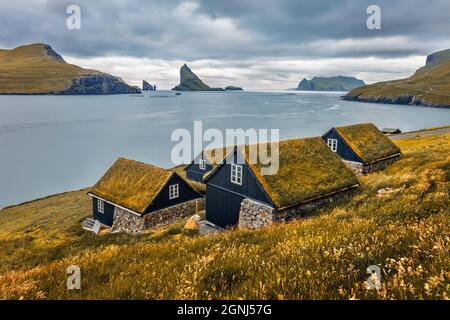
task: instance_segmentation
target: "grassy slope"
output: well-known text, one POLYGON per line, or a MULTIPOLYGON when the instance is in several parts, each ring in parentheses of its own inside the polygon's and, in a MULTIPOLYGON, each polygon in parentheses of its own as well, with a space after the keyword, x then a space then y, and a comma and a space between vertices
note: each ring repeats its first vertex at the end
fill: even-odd
POLYGON ((52 93, 57 93, 69 88, 72 83, 72 79, 87 75, 105 75, 99 71, 84 69, 78 66, 59 61, 47 53, 46 45, 42 44, 34 44, 19 47, 12 50, 0 50, 0 94, 8 94, 19 93, 23 94, 52 93))
POLYGON ((443 105, 450 106, 450 59, 445 62, 437 63, 421 68, 412 76, 406 79, 377 83, 370 85, 357 88, 348 93, 346 97, 359 97, 360 100, 366 100, 377 99, 378 97, 397 98, 403 96, 414 96, 418 99, 423 101, 423 104, 436 105, 443 105))
POLYGON ((182 222, 168 228, 136 237, 123 234, 95 236, 80 230, 78 221, 90 214, 90 203, 83 191, 68 193, 5 209, 0 214, 0 298, 110 298, 115 299, 160 298, 291 298, 295 299, 312 298, 449 298, 450 284, 449 228, 450 222, 448 211, 450 168, 450 133, 395 141, 404 151, 404 157, 385 170, 362 178, 362 187, 349 197, 330 204, 314 213, 314 217, 255 231, 237 230, 206 237, 190 236, 179 233, 182 222), (365 290, 366 266, 378 263, 382 268, 382 289, 378 292, 365 290), (66 269, 69 264, 81 265, 82 273, 82 291, 70 292, 65 289, 66 269), (387 186, 399 191, 380 198, 376 196, 377 190, 387 186))

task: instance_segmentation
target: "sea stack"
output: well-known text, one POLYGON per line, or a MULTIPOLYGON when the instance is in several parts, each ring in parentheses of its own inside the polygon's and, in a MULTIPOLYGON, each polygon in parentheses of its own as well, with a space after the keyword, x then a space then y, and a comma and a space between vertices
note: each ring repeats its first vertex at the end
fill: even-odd
POLYGON ((143 80, 142 90, 145 91, 154 91, 156 90, 156 86, 152 86, 150 83, 145 80, 143 80))
POLYGON ((180 68, 180 84, 173 88, 172 90, 181 91, 223 91, 223 88, 212 88, 207 85, 185 64, 180 68))

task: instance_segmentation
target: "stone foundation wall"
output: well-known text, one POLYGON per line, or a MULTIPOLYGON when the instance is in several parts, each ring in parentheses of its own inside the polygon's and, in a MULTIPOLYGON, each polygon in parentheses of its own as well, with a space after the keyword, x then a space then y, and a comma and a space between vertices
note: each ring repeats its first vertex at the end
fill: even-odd
POLYGON ((285 222, 303 217, 316 208, 337 200, 347 195, 354 189, 344 191, 321 199, 297 206, 286 209, 281 211, 277 211, 273 208, 267 205, 247 198, 242 201, 240 210, 238 226, 251 229, 257 229, 271 224, 275 222, 285 222))
POLYGON ((196 202, 197 200, 199 203, 199 208, 204 207, 204 199, 197 199, 174 206, 150 213, 144 216, 145 223, 144 221, 145 228, 155 228, 172 223, 179 219, 181 217, 187 215, 191 215, 195 214, 196 202))
POLYGON ((144 221, 143 217, 138 216, 127 211, 119 208, 115 206, 113 218, 112 232, 124 232, 136 234, 142 232, 144 229, 144 221))
POLYGON ((343 191, 327 197, 323 198, 293 207, 277 212, 274 217, 275 217, 274 222, 285 222, 303 217, 309 213, 313 210, 319 207, 337 200, 347 195, 354 189, 351 190, 343 191))
POLYGON ((192 215, 195 213, 196 203, 198 201, 200 211, 204 206, 204 199, 197 199, 154 212, 145 215, 141 217, 119 208, 115 206, 113 219, 112 232, 125 232, 135 234, 143 232, 147 228, 154 228, 176 222, 181 217, 187 215, 192 215))
POLYGON ((355 172, 356 175, 364 175, 373 172, 373 171, 382 170, 392 163, 396 161, 400 158, 400 155, 393 157, 375 162, 367 165, 364 165, 360 163, 351 162, 344 160, 343 160, 346 165, 355 172))
POLYGON ((255 229, 271 224, 274 220, 274 214, 275 209, 265 204, 246 198, 241 203, 238 227, 242 227, 246 228, 255 229))

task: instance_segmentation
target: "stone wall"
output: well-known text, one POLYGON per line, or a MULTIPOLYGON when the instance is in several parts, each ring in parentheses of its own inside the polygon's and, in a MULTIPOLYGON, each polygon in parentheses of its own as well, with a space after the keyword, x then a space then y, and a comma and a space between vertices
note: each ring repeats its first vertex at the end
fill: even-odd
POLYGON ((124 232, 136 234, 142 232, 144 229, 144 221, 143 217, 138 216, 130 212, 117 207, 115 207, 114 212, 112 230, 114 232, 124 232))
POLYGON ((400 155, 393 157, 375 162, 367 165, 364 165, 360 163, 351 162, 344 160, 343 160, 346 165, 355 172, 356 175, 364 175, 373 172, 373 171, 382 170, 388 166, 390 164, 396 161, 400 158, 400 155))
POLYGON ((145 228, 156 228, 160 226, 166 225, 174 222, 183 216, 195 214, 195 204, 198 200, 200 208, 204 207, 204 199, 198 199, 190 201, 174 206, 170 207, 154 212, 148 214, 144 216, 145 223, 144 221, 145 228))
POLYGON ((115 207, 114 212, 114 216, 112 230, 114 232, 125 232, 135 234, 143 232, 147 228, 154 228, 176 222, 181 216, 191 215, 195 213, 196 201, 198 201, 200 210, 204 205, 204 199, 197 199, 180 204, 154 212, 147 214, 142 217, 131 213, 125 210, 115 207))
POLYGON ((246 228, 255 229, 271 224, 274 220, 274 208, 262 203, 251 200, 252 199, 245 198, 241 203, 238 227, 242 227, 246 228))
POLYGON ((305 216, 313 210, 319 207, 324 205, 335 201, 345 196, 350 192, 355 189, 344 191, 313 201, 279 211, 274 215, 274 222, 286 222, 291 220, 300 218, 305 216))
POLYGON ((330 196, 286 209, 281 211, 277 211, 273 208, 267 205, 247 198, 242 201, 240 210, 238 226, 246 228, 255 229, 269 225, 275 222, 285 222, 303 217, 316 208, 337 200, 345 196, 354 189, 343 191, 330 196))

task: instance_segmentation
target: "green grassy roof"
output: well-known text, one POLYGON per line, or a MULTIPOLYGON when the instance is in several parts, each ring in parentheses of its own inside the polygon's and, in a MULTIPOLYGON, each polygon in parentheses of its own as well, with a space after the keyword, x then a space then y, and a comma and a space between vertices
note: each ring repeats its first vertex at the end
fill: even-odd
POLYGON ((119 205, 139 213, 143 213, 148 206, 154 199, 169 179, 175 173, 171 171, 139 162, 122 158, 119 158, 109 169, 104 175, 92 188, 89 192, 95 195, 119 205))
MULTIPOLYGON (((261 175, 261 169, 268 166, 260 163, 251 164, 248 157, 251 155, 250 146, 240 147, 242 154, 264 188, 269 195, 276 206, 280 209, 302 203, 334 193, 357 185, 358 181, 355 175, 340 159, 335 153, 333 153, 320 137, 285 140, 279 142, 279 171, 274 175, 261 175)), ((271 149, 269 144, 269 153, 271 149)), ((257 146, 259 148, 261 144, 257 146)))
POLYGON ((339 127, 334 128, 352 149, 364 162, 369 163, 394 155, 401 152, 399 148, 388 138, 374 125, 370 123, 359 124, 339 127))

